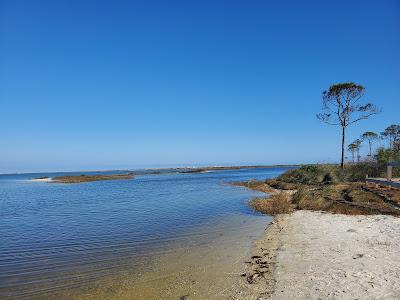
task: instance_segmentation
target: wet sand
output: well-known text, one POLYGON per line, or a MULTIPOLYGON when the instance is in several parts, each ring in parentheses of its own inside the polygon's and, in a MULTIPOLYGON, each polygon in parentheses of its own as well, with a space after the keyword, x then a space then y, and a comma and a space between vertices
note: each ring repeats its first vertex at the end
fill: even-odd
POLYGON ((272 218, 258 215, 231 215, 191 231, 187 235, 188 239, 172 246, 165 252, 155 257, 139 271, 126 269, 118 275, 105 278, 89 288, 61 295, 71 299, 217 299, 224 299, 231 298, 235 295, 243 293, 241 284, 245 283, 245 279, 241 276, 246 270, 246 261, 251 256, 255 242, 262 237, 266 225, 272 218))

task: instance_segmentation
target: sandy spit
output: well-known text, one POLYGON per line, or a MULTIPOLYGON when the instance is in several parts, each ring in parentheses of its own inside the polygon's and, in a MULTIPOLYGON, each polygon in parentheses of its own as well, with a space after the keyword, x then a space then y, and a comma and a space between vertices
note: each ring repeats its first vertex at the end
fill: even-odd
POLYGON ((29 179, 29 181, 38 182, 51 182, 52 180, 52 178, 35 178, 33 179, 29 179))
POLYGON ((247 280, 254 281, 250 284, 243 285, 241 294, 237 294, 231 298, 238 299, 250 298, 261 299, 400 299, 400 218, 383 215, 367 216, 358 216, 338 215, 320 212, 302 211, 297 211, 292 214, 277 216, 257 245, 255 256, 261 256, 252 260, 247 272, 247 280))

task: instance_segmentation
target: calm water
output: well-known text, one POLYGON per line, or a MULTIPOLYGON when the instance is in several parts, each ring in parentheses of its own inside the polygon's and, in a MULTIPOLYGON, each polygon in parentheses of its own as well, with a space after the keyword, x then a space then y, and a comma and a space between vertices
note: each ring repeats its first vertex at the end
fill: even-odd
MULTIPOLYGON (((241 188, 230 186, 225 182, 274 177, 288 169, 282 168, 268 168, 264 169, 248 169, 186 174, 139 175, 132 180, 110 181, 102 181, 72 185, 29 181, 28 179, 43 176, 55 176, 52 174, 0 175, 0 298, 29 298, 45 296, 54 297, 61 291, 77 289, 83 286, 88 286, 99 278, 111 276, 126 269, 129 264, 129 270, 143 268, 151 257, 165 251, 171 251, 171 245, 188 240, 192 243, 198 239, 205 243, 204 232, 200 237, 193 234, 195 228, 207 225, 217 219, 227 219, 231 215, 250 216, 254 219, 254 213, 247 207, 246 201, 257 193, 241 188)), ((227 224, 224 230, 236 230, 227 224)))

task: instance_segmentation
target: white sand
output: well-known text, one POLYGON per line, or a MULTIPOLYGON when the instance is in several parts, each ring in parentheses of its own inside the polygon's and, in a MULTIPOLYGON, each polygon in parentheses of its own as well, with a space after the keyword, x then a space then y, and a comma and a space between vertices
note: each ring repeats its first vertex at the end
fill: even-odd
POLYGON ((39 182, 48 182, 52 181, 52 178, 37 178, 35 179, 31 179, 28 181, 39 182))
POLYGON ((275 254, 275 268, 272 275, 275 280, 274 291, 272 295, 272 299, 400 299, 400 218, 380 215, 376 216, 351 216, 305 211, 297 211, 290 215, 279 216, 273 225, 277 228, 270 238, 274 239, 278 244, 275 254))

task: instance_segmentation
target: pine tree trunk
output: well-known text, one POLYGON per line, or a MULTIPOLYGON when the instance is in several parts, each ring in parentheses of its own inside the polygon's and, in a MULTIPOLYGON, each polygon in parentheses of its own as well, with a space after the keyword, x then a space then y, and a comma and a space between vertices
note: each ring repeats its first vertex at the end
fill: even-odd
POLYGON ((344 169, 344 164, 345 148, 345 126, 342 126, 342 145, 341 162, 341 168, 344 169))
POLYGON ((369 140, 369 150, 370 156, 369 154, 370 158, 372 155, 372 151, 371 140, 369 140))

